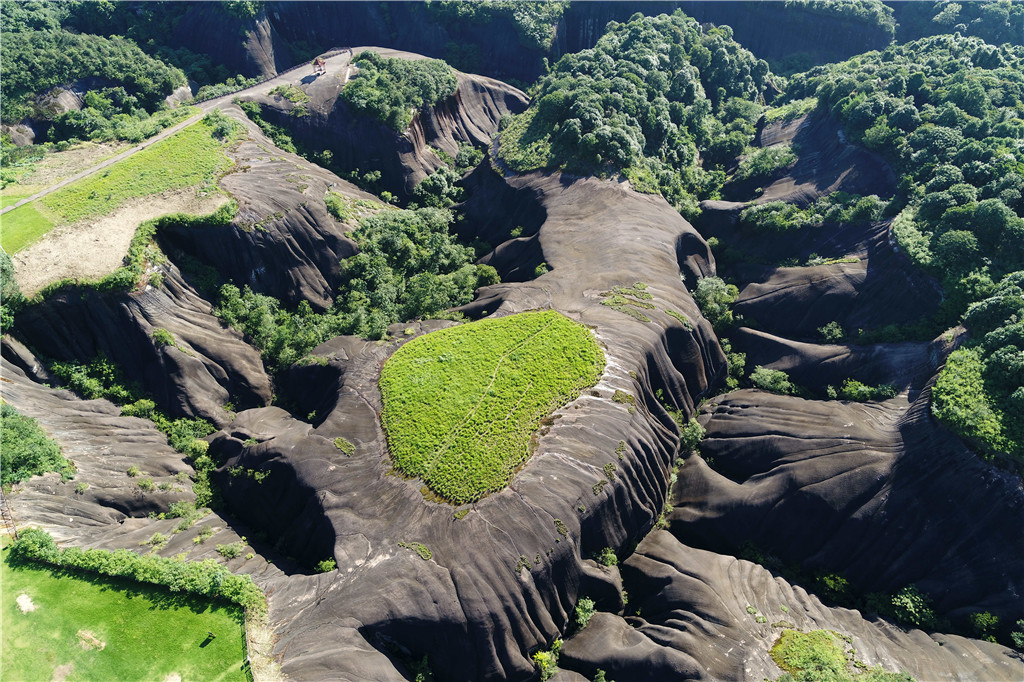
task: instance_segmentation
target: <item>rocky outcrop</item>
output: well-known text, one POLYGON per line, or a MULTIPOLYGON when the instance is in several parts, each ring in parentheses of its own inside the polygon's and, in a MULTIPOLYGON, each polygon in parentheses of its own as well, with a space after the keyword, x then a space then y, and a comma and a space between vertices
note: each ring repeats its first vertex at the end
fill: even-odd
POLYGON ((701 444, 702 458, 693 457, 682 469, 672 495, 671 532, 686 543, 721 552, 735 552, 746 543, 807 568, 842 574, 860 591, 892 593, 911 583, 933 597, 937 612, 964 623, 968 614, 988 610, 1011 623, 1024 615, 1015 596, 1024 588, 1024 543, 1018 531, 1024 519, 1024 493, 1019 478, 990 467, 932 419, 929 410, 930 390, 917 391, 909 409, 899 399, 880 404, 811 401, 755 391, 739 391, 710 402, 705 409, 708 436, 701 444))
MULTIPOLYGON (((348 680, 367 675, 381 660, 366 650, 367 643, 382 652, 407 651, 413 660, 445 648, 445 658, 430 656, 431 667, 443 677, 458 679, 525 678, 532 674, 529 652, 550 642, 564 627, 580 590, 616 598, 615 576, 584 560, 607 546, 620 547, 643 536, 662 507, 679 431, 654 394, 660 388, 669 404, 689 413, 724 370, 724 358, 682 284, 680 269, 692 277, 711 268, 708 251, 686 222, 660 198, 641 195, 613 182, 549 175, 504 179, 494 175, 488 182, 511 186, 506 196, 531 196, 547 217, 535 235, 552 270, 531 282, 490 286, 470 308, 499 315, 550 306, 593 327, 610 361, 599 385, 553 415, 552 424, 538 434, 535 453, 507 489, 473 504, 465 518, 455 519, 453 507, 424 498, 420 482, 393 475, 377 416, 381 405, 376 385, 380 364, 402 342, 436 326, 411 326, 386 345, 341 338, 315 349, 328 365, 295 370, 282 383, 308 381, 316 397, 302 407, 316 407, 313 423, 303 422, 276 408, 244 412, 213 440, 212 452, 228 457, 222 475, 229 504, 244 521, 268 534, 279 549, 307 566, 333 555, 342 571, 318 580, 324 595, 320 602, 272 600, 271 618, 280 625, 281 649, 328 629, 340 644, 285 659, 284 672, 303 679, 328 669, 348 680), (639 281, 641 272, 655 306, 646 323, 601 304, 601 293, 639 281), (431 551, 428 561, 398 543, 421 543, 431 551), (635 407, 610 400, 616 389, 634 395, 635 407), (691 331, 663 311, 677 311, 693 320, 691 331), (270 472, 261 482, 227 470, 270 472), (341 437, 356 446, 349 457, 334 444, 341 437), (680 261, 676 246, 681 241, 691 246, 680 261), (621 246, 613 252, 605 247, 614 240, 621 246), (611 463, 615 477, 603 471, 611 463)), ((494 195, 479 191, 470 201, 490 203, 494 195)))
MULTIPOLYGON (((345 73, 338 73, 312 79, 301 87, 310 99, 302 106, 309 114, 297 115, 295 104, 282 97, 268 96, 257 98, 268 121, 286 127, 296 140, 313 150, 330 150, 333 165, 348 171, 373 169, 381 172, 380 185, 400 197, 408 197, 415 185, 442 166, 444 161, 430 148, 440 149, 454 158, 461 143, 482 147, 489 145, 502 115, 524 111, 529 103, 526 96, 516 88, 482 76, 458 73, 458 88, 452 96, 432 107, 424 107, 417 113, 408 129, 399 133, 372 117, 355 112, 338 96, 345 84, 345 73)), ((420 55, 379 48, 354 47, 352 51, 355 57, 368 48, 390 58, 421 59, 420 55)))
POLYGON ((209 55, 213 63, 223 65, 233 74, 240 74, 250 77, 271 77, 293 65, 289 50, 280 37, 269 18, 265 8, 261 8, 254 17, 245 17, 230 11, 218 3, 200 3, 189 7, 178 20, 173 29, 172 44, 186 47, 193 51, 209 55))
POLYGON ((816 597, 755 564, 684 545, 665 531, 652 532, 620 568, 629 592, 629 616, 625 618, 608 613, 596 613, 586 628, 564 643, 559 665, 591 677, 601 668, 609 679, 656 680, 678 679, 759 681, 778 678, 782 673, 768 653, 783 630, 831 630, 852 638, 846 646, 860 663, 893 672, 905 671, 920 680, 956 680, 963 679, 1014 680, 1021 673, 1020 661, 1012 651, 998 645, 961 637, 897 628, 883 621, 865 619, 858 611, 824 606, 816 597))
MULTIPOLYGON (((803 259, 815 253, 824 258, 819 251, 806 252, 809 247, 800 243, 805 240, 827 252, 835 253, 834 259, 854 262, 836 262, 804 267, 776 267, 758 264, 738 264, 731 268, 731 274, 744 283, 734 309, 736 313, 753 322, 761 329, 793 338, 820 339, 819 328, 831 322, 838 322, 849 334, 902 323, 910 323, 935 315, 941 302, 941 291, 928 276, 916 271, 905 257, 894 249, 890 241, 889 222, 872 225, 851 226, 845 229, 848 234, 860 233, 859 244, 844 249, 840 243, 822 244, 825 240, 806 234, 793 239, 781 239, 774 235, 780 255, 788 245, 788 259, 803 259)), ((756 243, 766 241, 769 235, 754 235, 740 243, 751 252, 763 254, 756 243)), ((831 226, 807 228, 806 232, 833 233, 831 226)))
POLYGON ((895 192, 897 179, 891 168, 883 158, 861 147, 849 143, 839 124, 827 114, 816 111, 790 121, 784 121, 763 126, 758 132, 755 142, 757 146, 766 147, 781 144, 792 144, 796 150, 797 160, 793 166, 768 181, 749 181, 728 185, 723 190, 723 197, 732 200, 745 199, 760 186, 762 191, 753 202, 784 201, 804 206, 823 196, 840 191, 853 194, 889 197, 895 192))
POLYGON ((120 408, 105 400, 82 400, 67 391, 48 388, 35 381, 9 359, 14 353, 36 365, 30 353, 8 337, 3 337, 3 399, 23 414, 36 418, 47 433, 61 445, 63 456, 75 464, 77 471, 73 481, 62 481, 60 473, 49 473, 18 489, 14 497, 20 523, 52 527, 58 540, 78 539, 89 530, 122 523, 129 517, 145 517, 149 512, 159 513, 167 511, 169 504, 181 500, 194 500, 188 476, 192 471, 166 442, 166 438, 150 421, 120 416, 120 408), (149 478, 154 485, 151 491, 143 491, 137 483, 140 478, 149 478), (138 480, 128 476, 126 472, 133 465, 140 471, 138 480), (185 479, 174 478, 180 473, 185 479))
POLYGON ((116 364, 129 381, 135 381, 171 416, 199 416, 220 424, 228 418, 222 406, 232 401, 239 409, 268 403, 272 392, 258 352, 244 342, 240 333, 225 328, 213 314, 212 305, 186 283, 173 263, 158 267, 163 279, 160 286, 145 285, 139 290, 106 292, 82 286, 66 286, 18 314, 15 330, 38 355, 55 360, 87 362, 101 354, 116 364), (163 345, 153 337, 155 329, 164 329, 174 337, 174 345, 163 345))
POLYGON ((234 171, 223 177, 219 184, 238 204, 238 213, 228 225, 200 227, 169 227, 161 231, 159 241, 175 257, 187 256, 217 270, 221 277, 239 286, 248 285, 256 291, 273 296, 291 306, 307 300, 315 310, 323 311, 333 303, 334 292, 340 282, 340 260, 356 253, 356 245, 344 235, 355 226, 355 220, 346 225, 329 215, 324 198, 330 190, 352 200, 370 201, 379 206, 377 199, 333 174, 296 155, 276 150, 254 125, 249 124, 249 138, 229 151, 235 163, 234 171))

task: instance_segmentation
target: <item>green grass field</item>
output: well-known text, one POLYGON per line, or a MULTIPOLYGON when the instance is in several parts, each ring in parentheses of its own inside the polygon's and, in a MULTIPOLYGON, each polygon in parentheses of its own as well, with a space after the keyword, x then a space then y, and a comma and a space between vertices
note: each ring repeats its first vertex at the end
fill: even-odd
POLYGON ((37 208, 37 202, 32 202, 10 211, 0 217, 0 246, 9 254, 14 254, 40 238, 54 227, 54 221, 37 208))
POLYGON ((247 679, 242 667, 244 660, 244 620, 241 608, 217 604, 153 587, 41 567, 9 566, 9 549, 4 546, 2 566, 2 659, 0 675, 5 682, 48 682, 53 679, 127 682, 131 680, 163 681, 174 673, 182 680, 222 681, 247 679), (216 636, 204 645, 210 631, 216 636), (22 606, 35 607, 23 612, 22 606))
POLYGON ((68 224, 108 214, 132 199, 211 182, 218 174, 228 168, 231 162, 222 151, 223 143, 211 135, 211 127, 203 122, 198 122, 118 163, 4 215, 0 219, 0 244, 10 255, 37 240, 56 225, 68 224))
POLYGON ((14 193, 2 192, 0 195, 0 208, 4 208, 8 206, 16 203, 27 196, 31 196, 29 194, 21 193, 14 193))
POLYGON ((384 404, 382 416, 395 466, 403 473, 422 478, 435 494, 457 505, 473 501, 507 486, 517 468, 529 458, 529 439, 547 415, 577 397, 582 390, 597 383, 604 368, 604 354, 590 330, 552 310, 484 320, 439 331, 414 339, 398 350, 384 365, 380 383, 384 404))

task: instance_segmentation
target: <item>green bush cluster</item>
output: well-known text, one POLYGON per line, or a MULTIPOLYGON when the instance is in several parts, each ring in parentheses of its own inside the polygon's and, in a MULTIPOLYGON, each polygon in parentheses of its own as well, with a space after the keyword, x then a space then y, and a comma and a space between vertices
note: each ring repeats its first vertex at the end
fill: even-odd
POLYGON ((618 559, 614 550, 610 547, 606 547, 596 556, 596 561, 601 564, 608 567, 614 566, 618 564, 618 559))
POLYGON ((853 195, 842 192, 836 192, 819 198, 815 202, 804 208, 782 201, 774 201, 751 205, 740 212, 740 224, 749 229, 766 232, 783 232, 816 225, 846 223, 860 223, 881 220, 887 204, 874 195, 865 196, 853 195))
POLYGON ((758 149, 743 157, 739 164, 734 176, 736 181, 757 180, 767 180, 779 171, 788 167, 796 162, 797 157, 790 145, 777 145, 758 149))
POLYGON ((767 369, 761 366, 756 366, 749 378, 754 387, 782 395, 791 395, 797 392, 797 387, 790 381, 787 373, 783 371, 767 369))
POLYGON ((185 592, 235 603, 254 613, 266 613, 266 597, 248 575, 235 575, 213 560, 194 562, 165 558, 150 554, 141 556, 124 549, 114 551, 73 547, 60 549, 49 534, 40 529, 31 528, 20 531, 19 538, 10 547, 11 560, 40 562, 63 568, 83 570, 108 576, 128 578, 140 582, 164 586, 174 592, 185 592))
POLYGON ((726 284, 721 278, 714 276, 699 278, 696 288, 691 295, 704 316, 712 325, 719 332, 734 324, 734 316, 730 306, 737 300, 739 294, 736 285, 726 284))
POLYGON ((861 402, 886 400, 895 397, 898 393, 896 388, 891 385, 882 385, 875 387, 870 386, 848 377, 837 391, 833 386, 827 386, 827 394, 829 398, 861 402))
POLYGON ((695 450, 706 435, 706 430, 698 423, 696 419, 692 418, 684 425, 681 425, 680 432, 680 450, 686 452, 695 450))
POLYGON ((510 170, 525 172, 541 168, 562 168, 572 173, 602 175, 622 172, 639 191, 659 192, 688 215, 697 213, 696 197, 711 198, 724 181, 723 169, 748 147, 761 107, 752 101, 765 91, 769 75, 768 65, 737 45, 728 27, 705 28, 679 11, 670 16, 644 17, 637 13, 626 23, 609 22, 607 31, 593 49, 563 56, 537 86, 531 108, 503 123, 498 156, 510 170))
POLYGON ((300 360, 315 346, 339 334, 356 334, 371 338, 382 338, 389 324, 402 320, 441 315, 448 308, 470 302, 477 287, 498 282, 494 267, 472 264, 474 250, 459 244, 449 232, 452 217, 449 211, 429 208, 414 211, 388 210, 363 218, 360 227, 349 235, 360 245, 361 253, 342 261, 342 285, 333 308, 319 315, 304 301, 295 312, 286 311, 275 298, 228 284, 221 288, 216 313, 227 324, 244 332, 263 355, 265 363, 273 373, 300 360))
POLYGON ((957 3, 932 1, 916 3, 894 3, 895 18, 898 23, 897 36, 901 42, 938 34, 956 32, 965 36, 976 36, 991 45, 1011 44, 1020 43, 1020 27, 1024 21, 1024 5, 1012 2, 977 3, 971 2, 957 3))
POLYGON ((73 478, 75 471, 74 465, 63 457, 60 446, 48 436, 35 419, 19 414, 15 408, 6 403, 0 403, 0 484, 6 487, 37 475, 52 471, 60 471, 64 480, 73 478))
POLYGON ((359 70, 339 95, 356 110, 379 120, 398 132, 404 131, 411 123, 414 110, 424 106, 431 106, 454 94, 457 86, 457 79, 451 67, 439 60, 408 60, 384 57, 371 51, 365 51, 356 56, 354 62, 359 70))
POLYGON ((933 388, 932 412, 956 433, 975 445, 986 456, 1004 452, 1024 464, 1024 321, 1024 270, 1005 276, 986 299, 970 305, 963 322, 971 332, 971 341, 950 355, 933 388))
POLYGON ((102 355, 98 355, 87 363, 69 362, 55 362, 50 365, 49 370, 57 377, 63 381, 68 388, 85 399, 107 399, 117 404, 125 404, 134 399, 139 390, 137 386, 126 387, 120 370, 114 363, 102 355))
POLYGON ((4 122, 17 122, 30 115, 50 118, 45 111, 35 111, 32 99, 53 87, 92 77, 119 84, 127 96, 134 98, 138 106, 153 112, 175 88, 187 82, 181 71, 147 55, 131 40, 117 36, 106 37, 68 32, 52 28, 47 29, 4 33, 4 48, 0 54, 0 64, 4 73, 4 88, 1 96, 4 122))
POLYGON ((522 45, 528 49, 545 50, 549 49, 555 36, 555 28, 569 4, 566 0, 534 1, 506 0, 490 0, 486 2, 464 2, 460 0, 441 0, 427 3, 427 8, 440 24, 457 24, 484 25, 503 19, 512 23, 516 30, 522 45))
POLYGON ((733 390, 739 387, 740 383, 745 376, 746 360, 746 353, 734 352, 729 338, 720 338, 720 345, 724 353, 725 353, 728 365, 728 375, 726 379, 726 390, 733 390))
POLYGON ((463 191, 456 183, 462 178, 459 172, 443 165, 439 170, 423 179, 413 190, 413 198, 419 205, 437 208, 446 208, 462 199, 463 191))
POLYGON ((596 611, 594 601, 587 597, 582 597, 576 602, 575 613, 575 624, 577 629, 581 630, 585 628, 596 611))
POLYGON ((562 639, 555 639, 550 649, 546 650, 540 650, 534 653, 532 657, 541 679, 543 682, 549 679, 556 673, 562 643, 562 639))
POLYGON ((471 502, 505 487, 530 453, 530 439, 546 416, 598 381, 604 365, 604 354, 589 330, 552 310, 484 320, 423 335, 406 343, 385 363, 380 380, 383 403, 382 420, 396 467, 407 475, 421 477, 435 494, 455 504, 471 502))

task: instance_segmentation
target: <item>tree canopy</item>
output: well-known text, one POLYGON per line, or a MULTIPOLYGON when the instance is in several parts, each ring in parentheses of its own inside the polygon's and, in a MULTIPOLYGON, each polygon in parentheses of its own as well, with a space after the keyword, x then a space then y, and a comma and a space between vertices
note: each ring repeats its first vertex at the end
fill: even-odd
POLYGON ((613 22, 594 48, 563 56, 539 83, 530 109, 509 121, 501 133, 499 157, 510 169, 521 172, 542 168, 561 168, 572 173, 624 173, 640 190, 659 191, 675 204, 695 206, 693 196, 711 196, 725 177, 707 171, 731 162, 749 143, 761 108, 753 102, 765 92, 769 77, 769 65, 735 43, 730 27, 705 28, 679 11, 670 16, 645 17, 637 13, 625 24, 613 22))
POLYGON ((340 96, 358 111, 374 117, 400 133, 411 124, 414 109, 435 104, 453 94, 457 86, 457 79, 451 68, 442 60, 408 60, 384 57, 374 52, 364 51, 354 59, 359 70, 343 90, 340 96))

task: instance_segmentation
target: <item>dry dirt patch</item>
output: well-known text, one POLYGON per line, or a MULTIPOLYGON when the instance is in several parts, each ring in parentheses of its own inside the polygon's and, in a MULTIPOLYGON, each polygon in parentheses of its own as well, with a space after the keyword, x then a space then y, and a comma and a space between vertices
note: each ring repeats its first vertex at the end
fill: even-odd
POLYGON ((103 650, 107 644, 98 638, 93 632, 86 630, 78 630, 77 635, 79 642, 83 649, 88 649, 103 650))
POLYGON ((182 682, 181 675, 175 672, 173 672, 164 677, 163 682, 182 682))
POLYGON ((22 179, 19 185, 35 188, 35 191, 39 191, 87 169, 106 159, 115 156, 133 145, 126 142, 116 142, 94 143, 89 142, 61 152, 47 154, 22 179))
POLYGON ((36 610, 37 606, 33 602, 27 594, 20 594, 16 600, 17 604, 23 614, 36 610))
POLYGON ((64 682, 66 678, 70 675, 74 667, 74 663, 68 663, 55 667, 51 681, 52 682, 64 682))
POLYGON ((107 216, 53 229, 39 241, 13 256, 16 279, 24 295, 30 297, 49 284, 65 278, 92 279, 100 278, 112 272, 121 265, 137 228, 144 221, 171 213, 208 214, 228 201, 228 197, 220 194, 200 197, 192 187, 133 200, 107 216))

